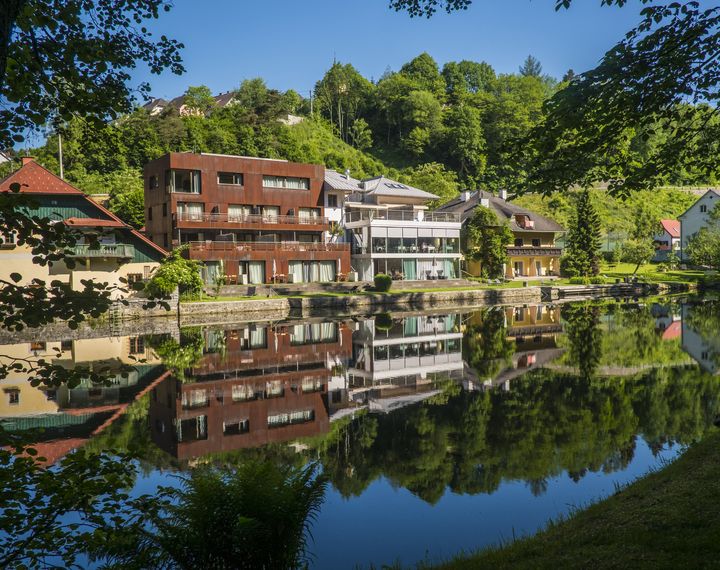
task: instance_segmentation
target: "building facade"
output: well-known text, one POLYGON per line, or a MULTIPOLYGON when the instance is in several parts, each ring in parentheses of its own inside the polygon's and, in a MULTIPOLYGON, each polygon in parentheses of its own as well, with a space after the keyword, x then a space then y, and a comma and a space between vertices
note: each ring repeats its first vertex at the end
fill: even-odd
MULTIPOLYGON (((495 213, 500 223, 508 225, 513 233, 513 244, 507 247, 508 260, 504 268, 504 276, 509 279, 527 277, 540 277, 558 275, 560 258, 563 250, 556 245, 556 239, 565 229, 552 220, 509 202, 504 191, 497 196, 485 191, 474 192, 464 192, 457 198, 439 208, 437 212, 445 212, 457 214, 464 224, 468 223, 478 206, 488 208, 495 213)), ((466 270, 474 276, 482 276, 482 269, 479 262, 466 260, 466 270)))
POLYGON ((352 244, 352 268, 358 273, 360 281, 372 281, 377 273, 386 273, 396 280, 434 280, 455 279, 459 277, 460 245, 460 218, 454 213, 428 211, 427 202, 438 197, 425 191, 382 177, 360 181, 345 179, 354 189, 345 196, 344 211, 344 222, 347 240, 352 244))
POLYGON ((188 460, 211 453, 225 452, 323 434, 329 429, 327 387, 336 371, 344 368, 351 353, 352 330, 343 322, 304 321, 277 324, 263 323, 203 331, 204 357, 185 373, 195 381, 188 384, 172 377, 152 391, 149 411, 153 442, 178 459, 188 460))
POLYGON ((327 282, 341 279, 350 269, 350 250, 348 244, 328 242, 327 237, 331 225, 324 212, 324 168, 319 165, 292 163, 284 160, 262 159, 201 153, 170 153, 146 165, 144 169, 146 221, 146 234, 159 246, 175 247, 188 244, 188 257, 203 262, 205 283, 211 284, 222 274, 231 283, 310 282, 327 282))
POLYGON ((4 234, 0 246, 0 276, 8 281, 10 273, 19 273, 22 277, 21 283, 29 283, 36 278, 45 280, 49 278, 70 284, 74 289, 84 289, 83 280, 107 282, 109 287, 117 288, 111 293, 113 297, 127 296, 119 289, 128 287, 126 283, 147 280, 166 255, 166 251, 126 224, 104 207, 78 189, 56 176, 29 157, 24 157, 22 167, 0 182, 0 192, 9 192, 12 184, 20 184, 22 194, 27 194, 35 203, 29 213, 63 223, 69 227, 77 237, 77 242, 70 254, 75 263, 73 268, 60 261, 50 266, 43 266, 33 263, 33 255, 29 246, 16 244, 15 236, 4 234), (95 247, 95 241, 99 242, 99 247, 95 247))
POLYGON ((671 253, 679 253, 681 238, 680 220, 665 219, 660 221, 660 227, 658 233, 652 238, 655 246, 656 252, 654 259, 656 261, 665 261, 671 253))
POLYGON ((680 258, 684 261, 688 260, 688 256, 685 253, 690 239, 698 233, 702 228, 707 226, 710 219, 710 214, 720 200, 720 191, 714 189, 710 189, 695 202, 691 207, 678 217, 680 224, 680 258))

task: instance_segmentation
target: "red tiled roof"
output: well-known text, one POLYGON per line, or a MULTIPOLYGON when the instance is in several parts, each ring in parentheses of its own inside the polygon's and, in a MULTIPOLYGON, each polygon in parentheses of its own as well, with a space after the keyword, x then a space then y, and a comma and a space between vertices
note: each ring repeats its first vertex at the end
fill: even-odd
MULTIPOLYGON (((102 225, 112 225, 112 227, 127 227, 120 219, 101 204, 93 201, 82 191, 74 187, 34 161, 32 160, 27 162, 19 169, 12 173, 0 182, 0 192, 10 191, 10 183, 21 183, 21 193, 79 195, 93 203, 93 205, 110 219, 93 221, 102 221, 102 225)), ((168 252, 134 229, 128 227, 134 236, 142 241, 166 257, 168 252)), ((81 225, 71 223, 70 225, 81 225)))
POLYGON ((127 225, 119 220, 113 220, 94 218, 85 218, 71 217, 64 220, 65 225, 80 227, 124 227, 127 225))
POLYGON ((661 224, 665 231, 673 238, 680 238, 680 223, 678 220, 667 219, 661 220, 661 224))
POLYGON ((682 333, 682 326, 680 321, 674 321, 663 331, 662 338, 664 340, 673 340, 680 337, 682 333))
POLYGON ((21 186, 20 193, 43 194, 61 194, 84 195, 83 192, 56 176, 36 162, 32 161, 24 165, 19 169, 12 173, 0 182, 0 192, 9 192, 11 183, 19 183, 21 186))

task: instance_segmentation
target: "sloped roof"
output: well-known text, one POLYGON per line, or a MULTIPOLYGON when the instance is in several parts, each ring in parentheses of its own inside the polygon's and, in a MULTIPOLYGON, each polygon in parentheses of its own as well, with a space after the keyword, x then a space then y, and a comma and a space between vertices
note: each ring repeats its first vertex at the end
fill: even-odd
POLYGON ((673 238, 680 238, 680 222, 677 220, 665 219, 660 222, 664 230, 673 238))
POLYGON ((411 186, 397 182, 384 176, 368 179, 362 181, 360 191, 364 192, 368 195, 381 196, 394 196, 406 198, 415 198, 427 200, 433 200, 438 198, 439 196, 411 186))
POLYGON ((141 107, 148 110, 158 107, 164 107, 168 105, 168 101, 164 99, 160 98, 155 98, 147 102, 141 107))
POLYGON ((19 183, 21 187, 20 192, 28 194, 71 195, 80 195, 85 196, 83 192, 56 176, 48 170, 33 160, 25 164, 19 169, 13 172, 0 182, 0 192, 10 192, 10 185, 14 183, 19 183))
POLYGON ((327 187, 332 190, 355 191, 360 191, 360 181, 354 178, 347 176, 344 173, 340 173, 334 170, 326 169, 324 175, 324 182, 327 187))
POLYGON ((78 226, 88 220, 92 220, 94 226, 99 222, 103 225, 111 225, 125 228, 136 238, 145 243, 163 256, 167 256, 167 252, 148 238, 126 224, 101 204, 92 200, 85 193, 66 182, 33 160, 25 164, 19 169, 12 173, 0 182, 0 192, 10 192, 10 184, 17 182, 21 185, 20 193, 54 195, 67 195, 80 196, 85 200, 91 203, 101 214, 105 215, 107 219, 69 218, 65 221, 77 220, 80 222, 69 224, 78 226))
POLYGON ((64 220, 64 223, 69 226, 82 227, 125 227, 128 225, 119 220, 94 218, 87 218, 71 217, 64 220))
POLYGON ((235 97, 234 92, 230 91, 231 92, 222 93, 218 95, 214 96, 214 100, 219 107, 224 107, 232 103, 235 97))
POLYGON ((686 214, 692 210, 698 202, 706 196, 711 193, 720 198, 720 191, 713 189, 709 189, 704 193, 684 212, 677 217, 680 219, 684 218, 686 214))
POLYGON ((489 192, 483 191, 475 191, 469 193, 467 200, 462 197, 465 193, 438 208, 437 211, 460 214, 462 223, 469 219, 482 199, 487 199, 491 210, 495 213, 500 221, 508 222, 512 231, 558 232, 564 231, 563 227, 553 220, 500 198, 489 192), (534 229, 520 227, 517 223, 515 217, 518 213, 524 215, 534 222, 534 229))

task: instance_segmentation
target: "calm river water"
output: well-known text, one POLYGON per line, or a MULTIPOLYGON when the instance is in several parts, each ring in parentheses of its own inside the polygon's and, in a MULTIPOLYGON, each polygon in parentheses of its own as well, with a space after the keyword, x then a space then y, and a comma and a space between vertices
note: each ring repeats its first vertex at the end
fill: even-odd
POLYGON ((201 326, 152 335, 125 335, 120 329, 110 337, 30 340, 3 347, 4 353, 44 355, 67 367, 90 364, 119 369, 111 386, 42 389, 13 376, 1 382, 0 423, 12 432, 41 428, 40 453, 54 462, 75 448, 138 450, 142 459, 137 491, 150 492, 159 484, 177 484, 175 475, 200 462, 235 463, 254 458, 297 464, 316 459, 331 480, 324 505, 313 527, 312 567, 320 570, 436 560, 533 532, 549 521, 608 495, 620 486, 670 462, 690 443, 697 440, 720 419, 720 307, 714 301, 691 302, 598 302, 444 311, 384 313, 366 317, 311 319, 201 326), (132 371, 125 378, 119 371, 129 365, 132 371))

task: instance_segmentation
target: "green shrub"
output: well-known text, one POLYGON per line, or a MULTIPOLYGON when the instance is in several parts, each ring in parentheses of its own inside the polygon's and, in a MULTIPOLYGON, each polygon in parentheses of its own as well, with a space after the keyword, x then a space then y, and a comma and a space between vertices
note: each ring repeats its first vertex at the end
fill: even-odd
POLYGON ((589 278, 589 283, 592 284, 604 284, 606 283, 606 279, 604 277, 596 275, 589 278))
POLYGON ((590 284, 590 278, 582 276, 574 276, 569 279, 569 283, 572 284, 582 285, 586 285, 590 284))
POLYGON ((375 318, 375 329, 379 331, 387 331, 391 329, 393 324, 393 319, 389 313, 379 313, 375 318))
POLYGON ((390 290, 392 285, 392 279, 390 275, 380 273, 375 275, 374 282, 375 290, 381 292, 386 292, 390 290))
POLYGON ((200 273, 200 265, 198 261, 182 258, 182 252, 186 248, 178 248, 171 252, 162 262, 146 285, 145 290, 151 297, 158 298, 169 297, 178 288, 181 296, 190 297, 199 296, 202 291, 203 283, 200 273))

